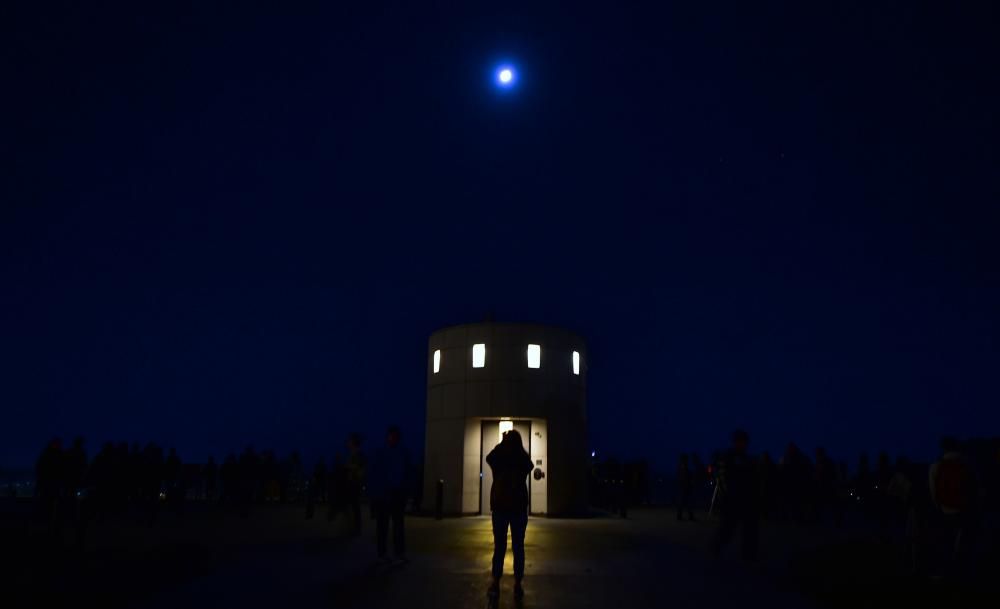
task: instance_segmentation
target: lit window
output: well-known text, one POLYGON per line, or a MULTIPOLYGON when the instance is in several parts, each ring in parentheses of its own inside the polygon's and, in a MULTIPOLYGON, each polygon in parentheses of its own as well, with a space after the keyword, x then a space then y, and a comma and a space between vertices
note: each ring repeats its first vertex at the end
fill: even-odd
POLYGON ((486 344, 475 344, 472 351, 473 361, 473 368, 481 368, 485 366, 486 354, 486 344))
POLYGON ((441 358, 441 350, 435 350, 433 354, 433 371, 436 375, 440 370, 441 358))
POLYGON ((509 431, 513 430, 513 421, 507 420, 501 420, 499 423, 499 427, 498 442, 502 443, 504 435, 509 431))
POLYGON ((529 368, 540 368, 540 363, 541 353, 540 346, 535 344, 529 344, 527 348, 527 363, 529 368))
POLYGON ((572 355, 572 360, 573 372, 576 376, 580 374, 580 355, 578 351, 574 351, 572 355))

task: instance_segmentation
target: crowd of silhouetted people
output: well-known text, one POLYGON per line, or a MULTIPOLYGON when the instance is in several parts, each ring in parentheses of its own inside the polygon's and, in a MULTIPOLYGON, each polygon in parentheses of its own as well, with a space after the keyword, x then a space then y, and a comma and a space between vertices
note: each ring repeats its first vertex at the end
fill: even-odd
POLYGON ((66 531, 74 531, 80 542, 89 523, 99 523, 110 517, 127 516, 152 526, 164 513, 182 518, 187 502, 217 505, 224 512, 247 517, 253 505, 291 503, 305 505, 305 518, 313 518, 318 506, 325 506, 327 520, 344 513, 352 534, 360 533, 362 520, 361 499, 369 474, 360 434, 351 433, 344 448, 329 464, 322 457, 309 469, 296 451, 280 459, 272 450, 258 451, 248 445, 240 454, 230 453, 219 464, 211 456, 205 463, 185 463, 174 448, 164 449, 155 443, 106 443, 90 458, 83 438, 77 438, 67 447, 57 438, 50 440, 37 459, 35 475, 35 512, 37 520, 61 538, 66 531))
POLYGON ((671 501, 678 521, 697 520, 699 512, 719 521, 713 549, 720 552, 738 536, 743 557, 753 560, 757 555, 759 522, 765 521, 834 529, 848 526, 854 530, 868 531, 881 542, 903 544, 910 570, 933 569, 943 555, 954 563, 991 544, 1000 543, 1000 438, 959 441, 951 437, 941 438, 939 458, 932 463, 912 461, 904 456, 893 458, 881 451, 873 458, 862 452, 853 468, 845 461, 836 461, 820 446, 808 454, 791 442, 777 460, 769 453, 751 454, 749 433, 737 430, 728 449, 715 452, 706 462, 695 453, 680 454, 672 477, 653 479, 647 461, 620 462, 612 458, 599 460, 593 455, 590 472, 590 494, 593 505, 627 518, 629 506, 671 501), (668 493, 656 493, 667 482, 668 493))
POLYGON ((835 462, 822 447, 814 451, 812 460, 792 442, 777 462, 766 451, 756 458, 749 453, 749 435, 743 431, 736 431, 730 449, 714 454, 710 464, 701 466, 695 456, 681 455, 677 466, 676 519, 695 518, 692 509, 700 486, 712 489, 708 512, 719 516, 719 528, 714 550, 721 551, 739 532, 743 558, 754 559, 757 553, 759 520, 766 519, 841 528, 849 516, 853 525, 871 529, 883 542, 898 541, 905 543, 910 569, 938 569, 944 564, 957 564, 996 537, 996 515, 1000 508, 1000 440, 975 440, 964 443, 947 436, 940 441, 940 457, 933 463, 915 463, 902 456, 892 461, 886 452, 879 453, 873 465, 868 455, 862 453, 852 474, 846 462, 835 462))
MULTIPOLYGON (((862 453, 852 471, 845 461, 836 462, 823 448, 815 448, 811 457, 791 442, 777 461, 767 452, 751 455, 749 434, 737 430, 728 449, 714 453, 706 464, 695 453, 681 455, 676 468, 674 501, 677 520, 695 520, 698 510, 720 520, 714 548, 719 552, 739 535, 743 557, 753 559, 757 554, 759 521, 766 520, 816 526, 867 528, 884 541, 904 542, 915 570, 927 556, 949 556, 954 562, 973 552, 977 544, 996 542, 997 515, 1000 510, 1000 438, 968 441, 942 438, 940 456, 934 463, 919 463, 880 452, 873 461, 862 453)), ((419 505, 419 472, 400 445, 398 428, 390 427, 385 445, 368 461, 359 434, 349 434, 344 449, 329 462, 321 458, 309 469, 296 451, 280 459, 273 451, 248 447, 239 454, 229 453, 219 465, 212 457, 204 463, 184 463, 175 448, 165 450, 154 443, 107 443, 90 459, 82 437, 65 446, 55 438, 44 448, 36 463, 36 516, 61 539, 70 530, 81 544, 88 524, 124 515, 152 526, 164 513, 182 518, 188 502, 216 505, 223 512, 247 517, 253 505, 291 503, 303 505, 305 518, 313 518, 321 505, 329 521, 344 514, 350 534, 359 534, 362 527, 362 495, 369 497, 377 532, 379 557, 387 556, 391 527, 394 555, 405 560, 404 511, 410 497, 419 505)), ((593 461, 591 465, 591 500, 625 517, 629 506, 650 502, 651 476, 646 462, 593 461)))

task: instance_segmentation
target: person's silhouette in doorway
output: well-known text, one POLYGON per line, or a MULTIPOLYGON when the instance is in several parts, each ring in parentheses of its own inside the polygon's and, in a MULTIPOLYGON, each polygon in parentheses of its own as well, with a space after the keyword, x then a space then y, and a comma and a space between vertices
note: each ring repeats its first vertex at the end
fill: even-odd
POLYGON ((514 593, 517 598, 524 597, 522 582, 525 562, 524 541, 528 517, 528 500, 527 477, 533 469, 532 461, 523 446, 521 436, 517 431, 511 430, 504 435, 501 443, 490 452, 486 459, 493 472, 493 480, 490 496, 494 542, 494 552, 492 562, 492 577, 488 595, 495 598, 499 593, 499 584, 502 573, 507 544, 507 530, 510 529, 513 554, 515 582, 514 593))

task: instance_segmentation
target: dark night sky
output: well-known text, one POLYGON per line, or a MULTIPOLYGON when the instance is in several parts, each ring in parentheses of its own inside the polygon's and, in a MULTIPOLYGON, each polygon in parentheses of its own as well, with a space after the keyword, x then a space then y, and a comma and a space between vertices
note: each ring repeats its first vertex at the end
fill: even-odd
POLYGON ((85 434, 92 452, 104 439, 154 439, 196 460, 244 445, 330 454, 353 427, 375 440, 386 422, 401 422, 416 449, 422 445, 426 337, 439 326, 495 318, 566 325, 588 338, 590 438, 599 451, 669 461, 677 450, 719 446, 736 425, 750 429, 757 449, 779 450, 789 439, 845 457, 880 448, 930 457, 940 433, 1000 434, 1000 282, 998 9, 944 1, 932 10, 910 2, 656 3, 649 7, 467 3, 456 4, 278 3, 271 7, 199 2, 165 8, 14 1, 0 7, 2 209, 0 213, 0 465, 29 466, 48 436, 85 434), (521 71, 517 90, 500 93, 489 80, 499 60, 512 61, 521 71))

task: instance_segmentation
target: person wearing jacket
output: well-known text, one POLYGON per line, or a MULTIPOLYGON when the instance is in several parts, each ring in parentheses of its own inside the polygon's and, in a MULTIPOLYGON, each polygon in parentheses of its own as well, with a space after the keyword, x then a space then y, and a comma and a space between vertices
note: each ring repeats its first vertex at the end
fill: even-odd
POLYGON ((507 530, 510 529, 512 550, 514 555, 515 597, 522 598, 524 593, 522 585, 525 561, 524 540, 528 517, 528 499, 527 478, 533 469, 533 463, 523 447, 521 435, 512 429, 504 435, 501 443, 490 452, 486 460, 493 473, 493 481, 490 496, 494 542, 494 552, 492 562, 492 578, 489 590, 490 596, 497 596, 499 592, 499 582, 502 575, 507 543, 507 530))
POLYGON ((977 477, 970 463, 961 452, 959 440, 952 437, 944 437, 941 441, 942 457, 930 466, 928 482, 931 500, 938 513, 937 520, 953 540, 949 553, 953 562, 958 560, 963 550, 963 537, 968 537, 967 533, 974 523, 974 514, 979 493, 977 477))

